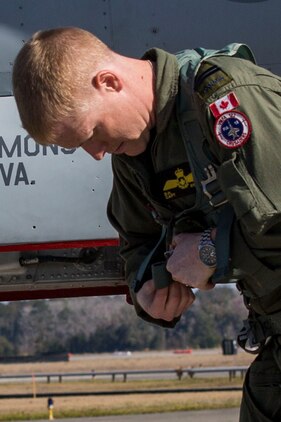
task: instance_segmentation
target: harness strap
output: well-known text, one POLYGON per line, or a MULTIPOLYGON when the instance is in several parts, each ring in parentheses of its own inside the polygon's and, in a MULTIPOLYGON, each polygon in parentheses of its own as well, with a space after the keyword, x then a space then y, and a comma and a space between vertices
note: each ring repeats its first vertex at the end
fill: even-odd
POLYGON ((166 269, 166 262, 157 260, 156 256, 159 256, 159 252, 163 249, 163 259, 164 257, 164 248, 161 244, 166 245, 166 239, 168 228, 167 226, 162 226, 162 232, 160 237, 155 247, 151 251, 145 258, 139 268, 133 281, 132 286, 134 293, 136 293, 141 289, 145 282, 151 278, 154 280, 155 287, 158 289, 166 287, 172 282, 172 278, 170 273, 166 269), (157 262, 152 262, 156 259, 157 262))
POLYGON ((211 280, 215 283, 224 283, 228 281, 226 278, 229 269, 230 249, 230 234, 234 217, 234 211, 232 206, 228 203, 223 206, 220 213, 220 217, 218 221, 216 237, 215 241, 215 245, 217 254, 217 268, 211 280))
MULTIPOLYGON (((251 51, 246 45, 233 43, 228 45, 221 50, 207 50, 200 48, 179 52, 177 56, 181 78, 177 100, 177 115, 179 127, 184 143, 196 187, 196 200, 194 206, 178 214, 175 219, 180 219, 194 211, 203 211, 209 225, 219 225, 217 244, 219 258, 218 267, 214 278, 215 282, 221 282, 227 271, 229 260, 229 237, 234 214, 231 207, 225 209, 226 197, 218 181, 215 169, 203 148, 205 137, 198 119, 197 104, 195 100, 194 85, 196 75, 202 61, 209 57, 223 55, 241 57, 248 60, 255 61, 251 51)), ((158 259, 160 250, 165 251, 162 246, 167 234, 167 227, 164 226, 159 241, 153 249, 146 257, 137 271, 133 286, 134 292, 138 293, 145 281, 153 277, 157 289, 167 286, 172 280, 171 275, 166 269, 166 262, 158 259)))

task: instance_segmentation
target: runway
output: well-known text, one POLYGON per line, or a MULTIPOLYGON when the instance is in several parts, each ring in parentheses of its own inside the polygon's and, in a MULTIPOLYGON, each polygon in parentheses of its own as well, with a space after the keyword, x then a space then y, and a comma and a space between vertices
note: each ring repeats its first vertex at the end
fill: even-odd
MULTIPOLYGON (((59 419, 60 422, 143 422, 145 419, 145 422, 207 422, 238 422, 239 418, 239 408, 232 408, 230 409, 224 409, 210 410, 198 411, 176 412, 139 415, 117 416, 112 416, 85 418, 77 418, 59 419)), ((42 421, 33 421, 36 422, 44 422, 42 421)))

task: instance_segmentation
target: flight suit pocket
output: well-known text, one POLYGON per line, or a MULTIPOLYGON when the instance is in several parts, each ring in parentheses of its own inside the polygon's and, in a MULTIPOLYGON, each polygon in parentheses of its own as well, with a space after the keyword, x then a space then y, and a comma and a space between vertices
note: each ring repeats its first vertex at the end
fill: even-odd
POLYGON ((233 207, 237 218, 246 227, 249 234, 260 235, 264 234, 275 224, 280 220, 281 213, 280 212, 260 188, 250 175, 244 163, 236 153, 234 153, 232 158, 221 165, 218 172, 218 177, 222 188, 225 193, 227 198, 233 207))

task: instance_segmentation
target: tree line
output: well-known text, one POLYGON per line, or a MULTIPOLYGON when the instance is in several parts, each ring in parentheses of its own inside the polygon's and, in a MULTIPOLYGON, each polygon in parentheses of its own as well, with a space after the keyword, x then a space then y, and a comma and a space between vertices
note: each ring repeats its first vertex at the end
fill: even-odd
POLYGON ((135 315, 133 307, 127 304, 123 296, 96 297, 86 298, 44 300, 0 303, 0 356, 16 356, 66 352, 75 353, 88 353, 151 349, 160 350, 178 348, 207 348, 219 346, 223 338, 235 338, 246 315, 242 300, 234 288, 224 287, 218 287, 210 291, 196 293, 196 300, 189 310, 184 313, 176 327, 172 329, 163 328, 143 321, 135 315))

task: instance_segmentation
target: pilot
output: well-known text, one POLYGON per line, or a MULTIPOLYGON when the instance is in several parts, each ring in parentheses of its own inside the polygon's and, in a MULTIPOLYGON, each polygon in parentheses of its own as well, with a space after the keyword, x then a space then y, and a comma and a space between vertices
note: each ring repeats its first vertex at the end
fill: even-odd
POLYGON ((281 421, 281 196, 280 184, 281 80, 269 71, 256 65, 252 52, 246 45, 233 43, 218 51, 199 48, 183 51, 174 55, 160 49, 150 49, 140 60, 119 55, 90 33, 77 28, 58 28, 37 33, 21 49, 14 64, 13 79, 14 93, 23 126, 36 141, 45 145, 54 143, 66 148, 81 147, 98 161, 107 153, 112 154, 114 181, 108 205, 108 217, 120 235, 122 256, 125 262, 126 276, 137 313, 144 319, 166 327, 173 327, 185 310, 191 306, 195 298, 193 289, 209 290, 216 284, 235 280, 249 311, 249 317, 237 339, 245 349, 258 355, 248 371, 244 385, 240 416, 240 422, 281 421))

